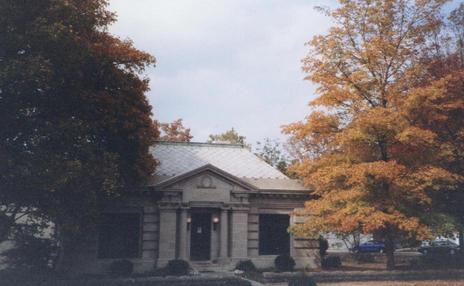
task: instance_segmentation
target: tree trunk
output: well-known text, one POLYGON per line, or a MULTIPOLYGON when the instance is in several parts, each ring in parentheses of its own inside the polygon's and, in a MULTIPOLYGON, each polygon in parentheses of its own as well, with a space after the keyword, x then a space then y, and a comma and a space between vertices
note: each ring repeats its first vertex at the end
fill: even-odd
POLYGON ((0 213, 0 242, 6 241, 6 240, 10 239, 10 235, 12 232, 13 227, 15 226, 14 219, 10 216, 9 216, 4 213, 0 213))
POLYGON ((459 252, 461 256, 464 256, 464 231, 461 229, 460 229, 458 234, 459 238, 459 252))
POLYGON ((394 270, 395 266, 394 249, 394 240, 392 235, 391 234, 387 234, 385 238, 385 252, 387 260, 387 265, 386 265, 388 270, 394 270))
POLYGON ((61 236, 61 230, 60 232, 61 226, 57 224, 59 223, 55 223, 55 227, 54 231, 55 231, 54 235, 56 240, 57 240, 57 252, 53 262, 53 269, 59 273, 61 269, 63 264, 64 256, 64 249, 62 240, 60 240, 61 236))
POLYGON ((2 242, 8 240, 11 227, 9 224, 2 222, 0 222, 0 242, 2 242))
POLYGON ((67 274, 70 268, 70 259, 69 255, 70 255, 69 243, 67 243, 66 238, 62 229, 62 225, 60 223, 56 223, 55 227, 55 231, 56 231, 55 235, 57 242, 57 254, 54 261, 53 266, 54 270, 59 273, 63 274, 67 274))

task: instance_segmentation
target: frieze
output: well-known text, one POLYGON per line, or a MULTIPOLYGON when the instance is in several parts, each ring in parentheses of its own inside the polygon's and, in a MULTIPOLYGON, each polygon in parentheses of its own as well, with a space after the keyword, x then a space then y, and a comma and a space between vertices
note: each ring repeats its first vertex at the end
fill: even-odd
POLYGON ((163 194, 163 196, 161 200, 163 202, 181 202, 182 198, 182 192, 180 191, 164 191, 163 194))

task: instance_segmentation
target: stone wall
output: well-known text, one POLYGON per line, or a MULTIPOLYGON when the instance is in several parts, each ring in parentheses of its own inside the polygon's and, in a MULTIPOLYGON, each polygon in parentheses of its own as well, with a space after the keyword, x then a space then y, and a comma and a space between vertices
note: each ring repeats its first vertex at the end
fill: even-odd
POLYGON ((155 266, 155 262, 158 256, 159 250, 159 227, 160 223, 159 218, 159 211, 156 205, 145 205, 144 208, 143 218, 142 235, 142 249, 141 253, 142 263, 139 270, 147 271, 152 270, 155 266))
MULTIPOLYGON (((248 217, 248 256, 258 268, 269 268, 274 266, 274 261, 277 255, 259 255, 259 214, 286 214, 290 215, 290 225, 297 223, 297 219, 291 214, 294 210, 303 206, 305 199, 300 197, 290 196, 284 195, 272 194, 270 195, 250 196, 250 211, 248 217)), ((290 245, 290 254, 294 259, 296 263, 296 268, 317 268, 319 264, 318 251, 318 241, 306 238, 298 238, 291 234, 290 245)))
POLYGON ((248 256, 251 258, 258 257, 259 255, 259 217, 258 210, 256 207, 252 207, 251 206, 250 211, 248 218, 248 256))
MULTIPOLYGON (((103 211, 107 213, 122 213, 127 212, 140 214, 141 233, 139 247, 139 257, 127 259, 134 264, 134 272, 144 272, 153 270, 158 256, 159 226, 159 212, 156 201, 149 198, 139 197, 137 198, 127 198, 106 207, 103 211)), ((81 247, 79 252, 73 257, 74 261, 73 271, 77 273, 107 273, 112 262, 121 259, 98 258, 97 252, 98 248, 98 244, 97 233, 88 242, 85 247, 81 247)))

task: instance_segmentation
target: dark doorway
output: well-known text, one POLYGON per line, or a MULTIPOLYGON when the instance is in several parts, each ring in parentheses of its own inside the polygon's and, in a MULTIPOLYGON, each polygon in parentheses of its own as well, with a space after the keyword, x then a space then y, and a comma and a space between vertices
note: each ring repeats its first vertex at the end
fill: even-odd
POLYGON ((275 214, 261 214, 259 217, 259 255, 273 255, 290 254, 290 236, 287 230, 289 226, 289 215, 275 214))
POLYGON ((210 260, 211 230, 211 213, 192 213, 191 218, 191 239, 190 250, 191 260, 210 260))

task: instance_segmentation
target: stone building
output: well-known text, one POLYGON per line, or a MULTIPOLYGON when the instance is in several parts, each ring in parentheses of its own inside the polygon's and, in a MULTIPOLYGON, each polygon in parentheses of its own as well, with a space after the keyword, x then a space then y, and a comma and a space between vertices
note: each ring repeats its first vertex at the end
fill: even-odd
POLYGON ((152 181, 143 191, 132 191, 129 195, 103 209, 103 220, 99 228, 97 239, 87 251, 80 256, 82 272, 105 272, 111 262, 118 259, 129 259, 134 263, 135 271, 142 272, 166 265, 169 260, 180 258, 190 262, 193 266, 202 269, 232 269, 237 261, 251 259, 258 268, 271 267, 277 254, 290 254, 295 260, 299 268, 316 266, 318 248, 317 241, 295 237, 287 232, 288 226, 297 222, 297 218, 292 215, 293 210, 303 207, 304 201, 311 198, 310 192, 297 181, 289 178, 256 156, 241 145, 175 142, 161 142, 152 148, 153 155, 160 162, 152 181))

